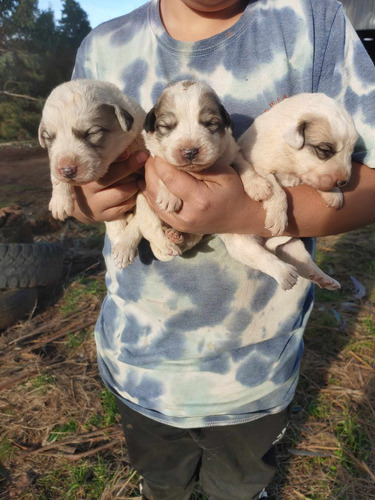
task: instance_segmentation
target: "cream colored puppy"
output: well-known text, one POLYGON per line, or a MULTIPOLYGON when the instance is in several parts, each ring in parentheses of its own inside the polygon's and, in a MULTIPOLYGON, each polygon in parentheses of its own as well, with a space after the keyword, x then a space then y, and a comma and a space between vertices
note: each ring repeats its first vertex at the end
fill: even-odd
POLYGON ((282 187, 288 187, 304 184, 310 185, 318 191, 328 206, 337 209, 342 206, 343 198, 339 188, 346 184, 351 174, 351 158, 358 135, 353 120, 341 104, 321 93, 302 93, 286 99, 257 118, 252 125, 237 141, 245 159, 243 181, 247 192, 251 198, 258 200, 264 199, 264 207, 267 213, 265 225, 273 235, 282 234, 287 226, 287 202, 286 195, 282 187))
MULTIPOLYGON (((161 157, 179 169, 190 172, 203 170, 214 164, 232 165, 239 173, 249 194, 254 196, 253 187, 253 179, 257 187, 256 191, 257 199, 271 198, 273 194, 273 184, 256 173, 248 161, 244 160, 232 135, 232 123, 218 97, 210 87, 200 82, 182 81, 171 85, 165 89, 153 109, 148 113, 145 123, 144 137, 146 146, 152 155, 161 157)), ((272 276, 284 290, 292 288, 296 283, 299 275, 309 279, 321 286, 330 289, 340 288, 339 283, 321 271, 314 263, 300 239, 288 237, 263 238, 252 235, 220 234, 219 236, 224 242, 231 256, 243 263, 272 276)), ((162 260, 172 259, 175 254, 163 251, 163 240, 168 240, 161 221, 154 213, 151 225, 148 217, 147 237, 156 256, 162 260)), ((171 212, 176 211, 181 207, 181 200, 168 190, 164 184, 160 183, 157 201, 161 208, 171 212)), ((200 240, 203 235, 185 235, 180 252, 189 249, 200 240)), ((141 210, 137 210, 138 221, 144 235, 146 230, 141 210)), ((267 131, 267 139, 271 141, 271 134, 267 131)))
MULTIPOLYGON (((39 129, 39 140, 42 147, 47 148, 50 161, 52 188, 52 196, 49 207, 54 218, 63 220, 72 214, 74 205, 74 186, 98 180, 107 172, 109 165, 123 153, 127 147, 132 152, 138 149, 145 149, 141 133, 146 114, 140 105, 120 91, 118 87, 111 83, 102 81, 82 79, 64 83, 55 88, 46 100, 39 129)), ((131 213, 116 221, 106 223, 106 230, 112 246, 112 252, 117 265, 122 268, 134 259, 137 243, 141 237, 137 223, 131 213), (123 242, 123 234, 126 229, 127 241, 123 242), (129 240, 134 241, 130 246, 129 240)))
MULTIPOLYGON (((239 149, 232 136, 232 123, 228 114, 213 91, 208 87, 200 83, 191 81, 181 81, 167 87, 160 97, 157 103, 147 115, 143 133, 146 146, 152 156, 158 156, 179 169, 191 172, 203 170, 214 164, 229 165, 238 153, 239 149)), ((186 234, 182 235, 171 228, 166 228, 155 213, 147 211, 145 199, 139 198, 137 202, 137 215, 142 234, 149 240, 154 254, 160 260, 166 261, 192 247, 201 239, 202 235, 186 234)), ((157 200, 160 207, 169 212, 178 211, 181 206, 181 200, 168 190, 161 180, 157 200)))

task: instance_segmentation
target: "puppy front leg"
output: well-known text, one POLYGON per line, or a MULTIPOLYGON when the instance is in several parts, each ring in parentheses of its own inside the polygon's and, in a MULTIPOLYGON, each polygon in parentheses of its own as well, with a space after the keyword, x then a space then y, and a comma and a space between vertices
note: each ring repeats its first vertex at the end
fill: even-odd
POLYGON ((331 208, 337 209, 341 208, 344 200, 343 195, 339 188, 334 188, 330 191, 324 191, 318 190, 319 193, 325 202, 328 207, 333 207, 331 208))
POLYGON ((223 234, 219 234, 220 238, 223 240, 230 255, 236 260, 244 264, 262 272, 274 278, 283 290, 289 290, 295 285, 298 279, 298 272, 294 266, 283 261, 265 248, 262 243, 262 239, 251 235, 223 234))
POLYGON ((274 176, 271 174, 267 176, 273 187, 273 193, 271 197, 263 202, 263 206, 266 212, 265 227, 270 230, 272 235, 274 236, 282 234, 285 230, 288 224, 287 208, 288 208, 286 193, 278 183, 274 176))
POLYGON ((118 220, 105 223, 108 237, 111 242, 111 250, 115 264, 120 268, 124 268, 131 264, 137 254, 137 248, 142 238, 142 236, 136 215, 131 214, 118 220))
POLYGON ((151 208, 146 199, 142 194, 138 194, 136 208, 136 212, 139 225, 142 234, 150 243, 151 249, 158 260, 164 261, 168 261, 172 259, 176 256, 182 253, 181 249, 166 236, 163 230, 163 222, 151 208))
POLYGON ((275 237, 267 240, 265 246, 271 245, 275 247, 275 252, 277 256, 285 262, 293 265, 297 270, 300 276, 312 281, 321 288, 325 288, 329 290, 336 290, 341 288, 340 283, 322 271, 315 263, 303 243, 299 238, 291 238, 285 243, 283 243, 283 238, 275 237), (277 240, 281 240, 281 244, 277 246, 277 240))
POLYGON ((250 162, 244 158, 244 157, 240 151, 236 157, 232 165, 241 178, 245 191, 249 197, 256 201, 267 200, 272 194, 273 190, 272 185, 267 179, 256 172, 250 162))
POLYGON ((67 183, 59 181, 53 177, 51 177, 52 187, 52 196, 49 205, 49 210, 51 211, 54 218, 62 221, 73 214, 75 195, 73 186, 67 183))
POLYGON ((159 184, 159 188, 157 196, 156 201, 160 208, 170 213, 177 212, 181 208, 182 202, 180 198, 179 198, 168 190, 164 183, 160 179, 159 184))

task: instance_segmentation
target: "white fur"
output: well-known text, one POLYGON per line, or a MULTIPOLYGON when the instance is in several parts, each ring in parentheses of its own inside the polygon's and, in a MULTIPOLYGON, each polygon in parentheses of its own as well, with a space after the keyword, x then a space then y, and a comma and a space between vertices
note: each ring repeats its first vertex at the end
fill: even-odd
MULTIPOLYGON (((182 81, 167 87, 159 99, 154 111, 156 120, 154 130, 144 131, 145 144, 152 155, 161 157, 181 170, 198 171, 215 164, 233 165, 240 175, 249 196, 257 200, 265 200, 267 215, 266 224, 278 235, 287 225, 287 206, 285 194, 279 183, 290 186, 304 182, 324 191, 322 195, 329 200, 336 200, 340 197, 328 190, 333 188, 337 181, 345 181, 350 177, 351 155, 357 135, 352 121, 343 108, 332 100, 321 95, 305 94, 297 99, 291 98, 256 120, 253 125, 238 141, 243 153, 239 152, 229 126, 219 133, 212 133, 201 122, 202 103, 209 102, 212 109, 215 99, 210 99, 215 93, 203 83, 182 81), (332 124, 332 130, 324 126, 324 140, 333 132, 339 152, 334 159, 323 162, 311 151, 304 150, 305 138, 301 136, 299 105, 305 101, 306 119, 317 120, 312 128, 315 140, 319 141, 319 107, 325 105, 324 117, 332 124), (194 161, 185 162, 181 151, 199 149, 199 154, 194 161)), ((224 241, 230 255, 239 261, 272 276, 284 290, 292 288, 300 276, 310 280, 322 287, 330 289, 340 289, 339 283, 321 271, 312 260, 300 239, 285 236, 265 238, 252 235, 220 234, 220 238, 224 241)), ((147 236, 157 257, 166 260, 190 248, 200 240, 202 235, 186 235, 179 251, 173 252, 163 247, 168 239, 160 219, 154 214, 153 226, 147 236), (156 241, 152 231, 158 234, 156 241)), ((178 210, 182 202, 161 183, 157 200, 162 209, 171 211, 178 210)), ((334 201, 330 204, 336 208, 341 204, 334 201)))
POLYGON ((351 156, 358 136, 352 119, 343 106, 331 98, 323 94, 302 93, 286 99, 257 118, 252 125, 240 138, 238 142, 246 162, 242 178, 247 192, 253 199, 264 200, 264 207, 267 213, 265 225, 275 235, 283 233, 287 225, 287 207, 286 196, 281 186, 287 187, 302 184, 307 184, 318 190, 327 205, 336 209, 341 208, 343 197, 337 186, 349 180, 351 172, 351 156), (320 159, 317 154, 319 146, 330 148, 329 144, 333 144, 335 153, 330 158, 320 159), (267 183, 272 194, 264 196, 264 187, 267 183))
MULTIPOLYGON (((72 214, 74 205, 74 185, 79 185, 98 180, 107 172, 109 166, 128 146, 131 152, 137 149, 144 149, 143 139, 140 135, 146 113, 134 100, 124 94, 114 85, 108 82, 82 79, 64 83, 55 88, 46 100, 39 129, 39 140, 42 147, 47 148, 50 160, 52 188, 52 196, 49 207, 54 217, 63 220, 72 214)), ((127 265, 135 258, 137 244, 142 237, 133 214, 128 214, 115 221, 106 222, 107 234, 111 241, 112 250, 116 264, 120 267, 127 265), (124 243, 123 238, 124 230, 133 244, 124 243)))

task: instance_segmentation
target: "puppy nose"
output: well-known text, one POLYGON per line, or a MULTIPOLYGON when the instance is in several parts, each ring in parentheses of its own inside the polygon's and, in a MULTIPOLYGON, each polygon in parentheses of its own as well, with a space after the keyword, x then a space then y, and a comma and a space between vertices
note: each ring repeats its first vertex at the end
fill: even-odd
POLYGON ((77 167, 75 166, 70 166, 59 169, 62 176, 70 179, 75 177, 77 173, 77 167))
POLYGON ((187 160, 187 161, 191 161, 195 159, 197 156, 199 152, 199 149, 197 148, 192 148, 188 149, 183 149, 181 153, 183 158, 187 160))

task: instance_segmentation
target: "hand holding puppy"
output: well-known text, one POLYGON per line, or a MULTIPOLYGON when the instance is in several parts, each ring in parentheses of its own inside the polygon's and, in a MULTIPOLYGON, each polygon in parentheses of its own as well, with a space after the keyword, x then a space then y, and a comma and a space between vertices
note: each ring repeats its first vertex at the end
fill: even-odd
POLYGON ((139 181, 142 192, 153 209, 164 222, 181 232, 209 234, 238 231, 238 227, 242 224, 244 233, 248 233, 250 226, 255 234, 265 234, 264 223, 264 212, 260 204, 250 199, 245 193, 241 179, 231 166, 213 166, 201 172, 182 172, 158 157, 151 157, 146 161, 145 176, 145 181, 139 181), (177 195, 183 202, 181 209, 177 212, 170 213, 161 209, 157 202, 157 197, 160 179, 170 191, 177 195), (243 214, 250 213, 254 214, 251 223, 243 214), (246 224, 242 223, 246 218, 246 224))
POLYGON ((143 151, 138 151, 112 164, 108 171, 100 180, 91 182, 81 186, 75 186, 76 198, 74 205, 73 216, 82 222, 87 223, 109 221, 115 220, 135 206, 136 196, 139 190, 137 172, 144 167, 145 162, 148 157, 147 153, 143 151))

